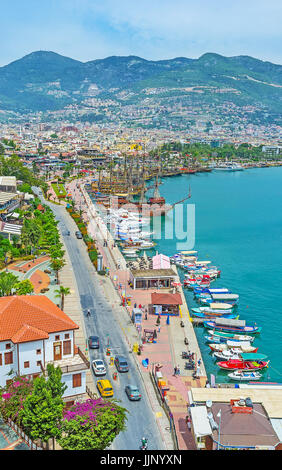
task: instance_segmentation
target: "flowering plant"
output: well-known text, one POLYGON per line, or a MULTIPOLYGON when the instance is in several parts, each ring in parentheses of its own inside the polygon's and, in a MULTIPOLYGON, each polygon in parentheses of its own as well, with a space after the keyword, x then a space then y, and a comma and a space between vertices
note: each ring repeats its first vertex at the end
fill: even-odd
POLYGON ((18 424, 20 424, 19 412, 23 408, 23 404, 27 396, 32 393, 33 385, 33 381, 25 377, 15 377, 13 381, 1 389, 0 394, 0 411, 4 419, 11 419, 18 424))
POLYGON ((62 426, 62 437, 59 442, 63 449, 74 450, 85 450, 96 449, 103 450, 111 443, 119 432, 125 429, 126 414, 127 410, 119 406, 115 400, 110 400, 106 401, 101 398, 89 399, 84 402, 74 405, 69 409, 64 412, 62 426))

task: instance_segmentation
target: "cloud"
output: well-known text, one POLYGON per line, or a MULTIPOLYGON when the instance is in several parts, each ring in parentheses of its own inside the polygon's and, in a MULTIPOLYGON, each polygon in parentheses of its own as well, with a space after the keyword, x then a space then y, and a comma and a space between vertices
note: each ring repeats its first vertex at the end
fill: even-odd
POLYGON ((84 61, 105 57, 111 55, 138 55, 148 59, 162 59, 180 56, 197 57, 206 52, 216 52, 225 55, 236 55, 245 54, 282 63, 282 52, 280 48, 282 36, 282 0, 186 0, 44 0, 40 2, 36 0, 11 0, 2 6, 2 18, 6 18, 1 25, 1 47, 0 63, 5 64, 35 50, 51 50, 84 61))

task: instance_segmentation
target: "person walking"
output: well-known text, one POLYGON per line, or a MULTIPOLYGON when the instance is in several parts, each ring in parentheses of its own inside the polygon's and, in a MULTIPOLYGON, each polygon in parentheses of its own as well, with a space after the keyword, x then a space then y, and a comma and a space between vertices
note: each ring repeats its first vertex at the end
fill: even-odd
POLYGON ((177 374, 177 366, 174 367, 174 372, 173 376, 176 376, 177 374))
POLYGON ((191 418, 187 415, 185 420, 188 428, 190 432, 191 430, 191 418))

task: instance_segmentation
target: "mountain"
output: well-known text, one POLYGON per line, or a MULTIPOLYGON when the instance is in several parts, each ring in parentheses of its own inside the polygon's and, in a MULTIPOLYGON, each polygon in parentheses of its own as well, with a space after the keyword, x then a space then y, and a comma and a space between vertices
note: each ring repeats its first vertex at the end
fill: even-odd
POLYGON ((207 53, 196 59, 181 57, 168 60, 152 61, 135 56, 122 57, 114 56, 103 59, 90 61, 84 63, 49 51, 37 51, 0 68, 0 110, 8 110, 22 113, 62 109, 68 105, 75 104, 80 107, 91 107, 91 98, 112 99, 118 106, 143 104, 149 100, 154 103, 165 104, 168 98, 172 103, 201 104, 209 106, 220 105, 226 102, 239 106, 252 106, 262 112, 281 116, 282 102, 282 66, 246 56, 226 57, 213 53, 207 53))

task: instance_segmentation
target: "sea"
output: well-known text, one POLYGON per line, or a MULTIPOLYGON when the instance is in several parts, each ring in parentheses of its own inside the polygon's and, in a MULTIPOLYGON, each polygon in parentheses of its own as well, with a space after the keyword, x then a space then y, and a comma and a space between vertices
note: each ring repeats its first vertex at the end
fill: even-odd
MULTIPOLYGON (((257 335, 253 344, 258 347, 258 352, 267 355, 269 360, 269 367, 263 371, 262 381, 282 383, 282 208, 282 166, 268 168, 246 169, 242 171, 201 173, 181 175, 163 178, 162 183, 159 189, 166 202, 172 204, 181 200, 188 194, 190 185, 192 197, 183 202, 183 220, 172 211, 159 218, 159 223, 155 224, 155 236, 157 252, 170 256, 185 248, 179 248, 180 239, 176 236, 182 228, 178 226, 183 224, 183 231, 187 230, 190 240, 189 250, 198 250, 198 260, 209 260, 221 270, 221 277, 212 283, 212 287, 226 287, 240 296, 237 314, 247 322, 255 322, 262 327, 261 333, 257 335), (187 204, 191 205, 189 214, 195 212, 195 217, 187 217, 187 204), (195 241, 192 248, 191 241, 195 232, 195 241)), ((204 338, 208 331, 202 326, 197 326, 195 329, 208 377, 214 373, 217 382, 231 382, 226 371, 219 369, 204 338)), ((189 310, 198 306, 191 291, 184 289, 189 310)), ((184 272, 179 268, 180 279, 184 280, 184 272)))

